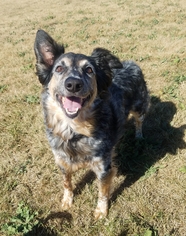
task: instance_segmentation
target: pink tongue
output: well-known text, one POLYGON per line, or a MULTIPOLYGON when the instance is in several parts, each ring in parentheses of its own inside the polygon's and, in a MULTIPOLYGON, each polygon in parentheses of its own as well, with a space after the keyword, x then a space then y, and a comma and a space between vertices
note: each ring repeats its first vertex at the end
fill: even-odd
POLYGON ((63 104, 64 108, 71 112, 74 112, 81 108, 83 106, 81 105, 82 101, 81 98, 75 97, 71 96, 73 97, 66 97, 63 102, 63 104))

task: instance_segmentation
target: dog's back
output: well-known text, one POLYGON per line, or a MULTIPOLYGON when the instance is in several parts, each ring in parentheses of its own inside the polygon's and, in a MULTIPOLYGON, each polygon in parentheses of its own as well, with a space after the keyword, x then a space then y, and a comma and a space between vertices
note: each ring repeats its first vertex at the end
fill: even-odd
POLYGON ((111 96, 110 94, 111 103, 113 104, 114 110, 116 114, 118 125, 119 126, 118 130, 121 134, 119 135, 121 138, 123 130, 121 131, 122 124, 124 119, 126 123, 126 119, 130 113, 133 115, 136 121, 136 137, 142 137, 142 122, 148 110, 149 104, 149 95, 144 77, 141 69, 135 62, 131 61, 125 61, 121 64, 123 64, 123 68, 117 69, 113 69, 113 77, 112 84, 109 89, 111 96))
POLYGON ((123 64, 123 68, 114 70, 114 75, 111 88, 110 88, 113 98, 114 96, 113 101, 117 101, 116 97, 118 92, 116 91, 121 89, 121 93, 123 93, 123 98, 125 110, 125 111, 127 115, 130 111, 137 112, 141 115, 145 114, 147 111, 149 103, 149 97, 147 88, 142 71, 138 65, 132 61, 126 61, 121 64, 123 64))

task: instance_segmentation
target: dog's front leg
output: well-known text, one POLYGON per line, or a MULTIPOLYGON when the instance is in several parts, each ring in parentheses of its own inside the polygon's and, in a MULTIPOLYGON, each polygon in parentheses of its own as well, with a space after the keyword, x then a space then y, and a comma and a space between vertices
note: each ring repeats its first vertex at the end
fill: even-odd
POLYGON ((56 163, 60 168, 62 172, 63 179, 63 183, 64 191, 62 202, 62 209, 65 210, 66 210, 72 206, 73 200, 73 190, 71 180, 72 172, 70 168, 63 162, 61 158, 59 158, 55 157, 56 163))
POLYGON ((105 172, 105 170, 101 170, 100 167, 94 168, 94 170, 97 176, 98 180, 98 201, 97 206, 95 210, 94 215, 96 219, 100 219, 106 217, 108 213, 108 208, 110 193, 110 191, 112 180, 115 174, 115 168, 111 167, 111 165, 109 165, 109 169, 105 172))
POLYGON ((73 192, 71 180, 71 173, 63 173, 63 179, 64 193, 62 201, 62 209, 65 210, 66 210, 72 206, 73 200, 73 192))

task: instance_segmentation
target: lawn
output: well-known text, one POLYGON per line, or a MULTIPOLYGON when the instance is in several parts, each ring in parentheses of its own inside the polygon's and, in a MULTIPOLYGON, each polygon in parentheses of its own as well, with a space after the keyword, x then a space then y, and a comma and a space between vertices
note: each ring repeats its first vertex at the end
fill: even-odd
POLYGON ((0 235, 67 236, 86 235, 105 236, 186 236, 186 91, 186 7, 185 0, 142 0, 138 1, 124 0, 94 0, 82 1, 78 0, 50 1, 7 0, 0 2, 0 11, 1 15, 0 32, 1 51, 0 56, 0 169, 0 235), (151 106, 144 123, 144 140, 136 140, 133 122, 129 120, 122 140, 117 148, 118 154, 116 161, 118 168, 118 174, 114 180, 110 205, 109 214, 106 219, 95 221, 93 215, 97 200, 97 184, 94 174, 85 169, 75 173, 73 180, 75 197, 73 206, 69 211, 63 211, 60 207, 63 191, 61 174, 55 163, 45 135, 40 98, 42 88, 35 74, 35 58, 33 46, 37 29, 44 29, 59 42, 64 44, 67 52, 71 51, 89 55, 95 47, 103 47, 108 49, 122 60, 134 60, 142 68, 151 96, 151 106))

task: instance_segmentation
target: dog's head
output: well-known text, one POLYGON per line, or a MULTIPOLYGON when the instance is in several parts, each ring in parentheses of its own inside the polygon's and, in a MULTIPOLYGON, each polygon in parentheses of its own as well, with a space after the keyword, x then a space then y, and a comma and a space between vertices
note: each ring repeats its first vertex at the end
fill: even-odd
POLYGON ((34 48, 37 62, 36 67, 38 78, 42 85, 47 89, 49 94, 53 99, 61 108, 68 118, 73 118, 77 117, 81 110, 91 105, 96 97, 98 96, 103 99, 112 81, 112 68, 121 68, 122 65, 118 58, 114 56, 106 49, 98 48, 93 51, 91 56, 87 56, 82 54, 68 53, 64 53, 64 46, 57 44, 44 30, 39 30, 36 36, 34 48))

